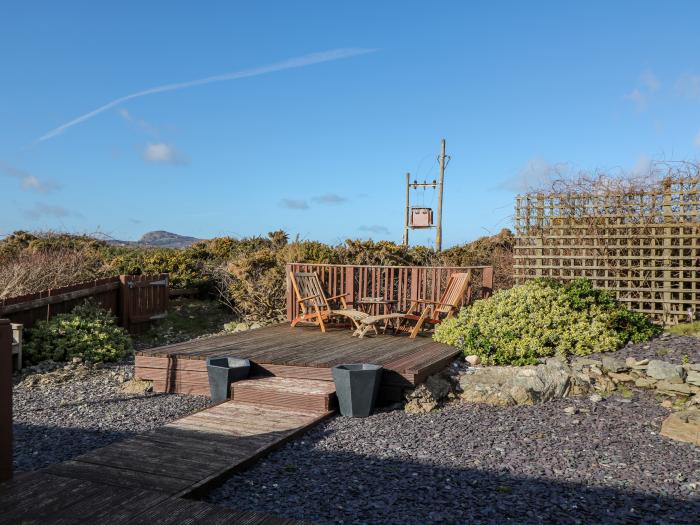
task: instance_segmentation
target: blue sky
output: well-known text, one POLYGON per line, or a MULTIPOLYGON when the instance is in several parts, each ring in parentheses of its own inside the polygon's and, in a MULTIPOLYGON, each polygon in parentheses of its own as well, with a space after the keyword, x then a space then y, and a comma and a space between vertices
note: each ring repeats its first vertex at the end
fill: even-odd
MULTIPOLYGON (((7 0, 0 8, 0 235, 19 229, 53 229, 101 233, 132 240, 149 230, 162 229, 199 237, 263 234, 278 227, 305 238, 337 243, 349 237, 401 240, 405 173, 432 180, 437 174, 436 157, 440 138, 445 136, 451 161, 446 172, 444 233, 445 245, 460 243, 510 225, 514 194, 562 165, 571 170, 604 169, 643 173, 651 160, 695 160, 700 150, 700 5, 695 2, 532 2, 225 2, 40 2, 7 0), (196 84, 130 98, 90 117, 91 112, 121 98, 153 88, 243 71, 249 76, 196 84), (83 122, 60 128, 85 114, 83 122)), ((436 205, 431 192, 414 192, 414 204, 436 205)), ((413 232, 414 243, 432 244, 432 232, 413 232)))

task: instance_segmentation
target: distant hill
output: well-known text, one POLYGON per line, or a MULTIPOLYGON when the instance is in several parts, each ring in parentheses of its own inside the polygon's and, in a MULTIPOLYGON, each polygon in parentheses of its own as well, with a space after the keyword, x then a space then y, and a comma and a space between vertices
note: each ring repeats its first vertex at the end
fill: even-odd
POLYGON ((147 247, 170 248, 185 248, 202 239, 193 237, 180 235, 170 232, 159 230, 161 231, 152 231, 146 233, 137 241, 108 240, 108 243, 119 246, 138 246, 147 247))

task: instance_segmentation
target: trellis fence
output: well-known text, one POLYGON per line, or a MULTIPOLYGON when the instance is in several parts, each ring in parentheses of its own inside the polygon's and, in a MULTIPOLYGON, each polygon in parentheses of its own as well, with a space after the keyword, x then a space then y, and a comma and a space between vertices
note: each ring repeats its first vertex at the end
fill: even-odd
POLYGON ((675 323, 694 315, 700 306, 700 177, 677 177, 669 178, 644 190, 558 193, 535 193, 516 197, 515 216, 516 237, 515 256, 515 271, 516 283, 537 277, 549 277, 564 281, 585 276, 597 287, 613 291, 619 300, 627 304, 631 309, 649 314, 667 323, 675 323))

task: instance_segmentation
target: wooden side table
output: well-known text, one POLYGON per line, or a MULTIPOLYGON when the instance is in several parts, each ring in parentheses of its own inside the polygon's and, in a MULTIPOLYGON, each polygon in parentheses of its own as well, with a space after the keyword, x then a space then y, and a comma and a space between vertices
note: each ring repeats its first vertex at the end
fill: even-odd
MULTIPOLYGON (((378 310, 383 305, 383 314, 393 313, 395 306, 398 302, 397 300, 387 299, 380 297, 362 297, 357 303, 359 309, 371 315, 373 314, 372 309, 376 305, 378 310)), ((391 320, 385 320, 382 332, 384 334, 391 320)))

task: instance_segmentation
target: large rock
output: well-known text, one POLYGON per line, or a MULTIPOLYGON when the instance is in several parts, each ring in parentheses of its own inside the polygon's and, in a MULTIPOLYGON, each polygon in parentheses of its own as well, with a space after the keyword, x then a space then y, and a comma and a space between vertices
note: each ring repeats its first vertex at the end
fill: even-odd
POLYGON ((700 372, 691 369, 687 374, 686 381, 689 384, 697 386, 700 386, 700 372))
POLYGON ((617 373, 622 372, 629 370, 629 368, 626 363, 616 358, 607 355, 603 355, 601 358, 602 366, 603 370, 607 372, 617 373))
POLYGON ((440 402, 449 396, 452 389, 452 384, 448 379, 438 374, 429 376, 427 380, 417 388, 407 395, 404 410, 409 413, 427 413, 438 407, 440 402))
POLYGON ((647 375, 654 379, 668 383, 680 384, 684 382, 686 372, 682 366, 659 360, 651 360, 648 365, 646 372, 647 375))
POLYGON ((468 402, 498 405, 532 404, 566 396, 569 392, 571 379, 570 371, 566 365, 552 358, 544 365, 516 367, 497 366, 479 369, 471 373, 462 375, 459 380, 461 391, 460 398, 468 402))
POLYGON ((660 381, 656 384, 656 388, 660 393, 667 394, 672 394, 691 395, 694 393, 691 386, 687 384, 681 383, 675 383, 660 381))
POLYGON ((676 440, 700 445, 700 410, 696 409, 692 409, 670 414, 662 424, 661 434, 669 438, 676 440))

